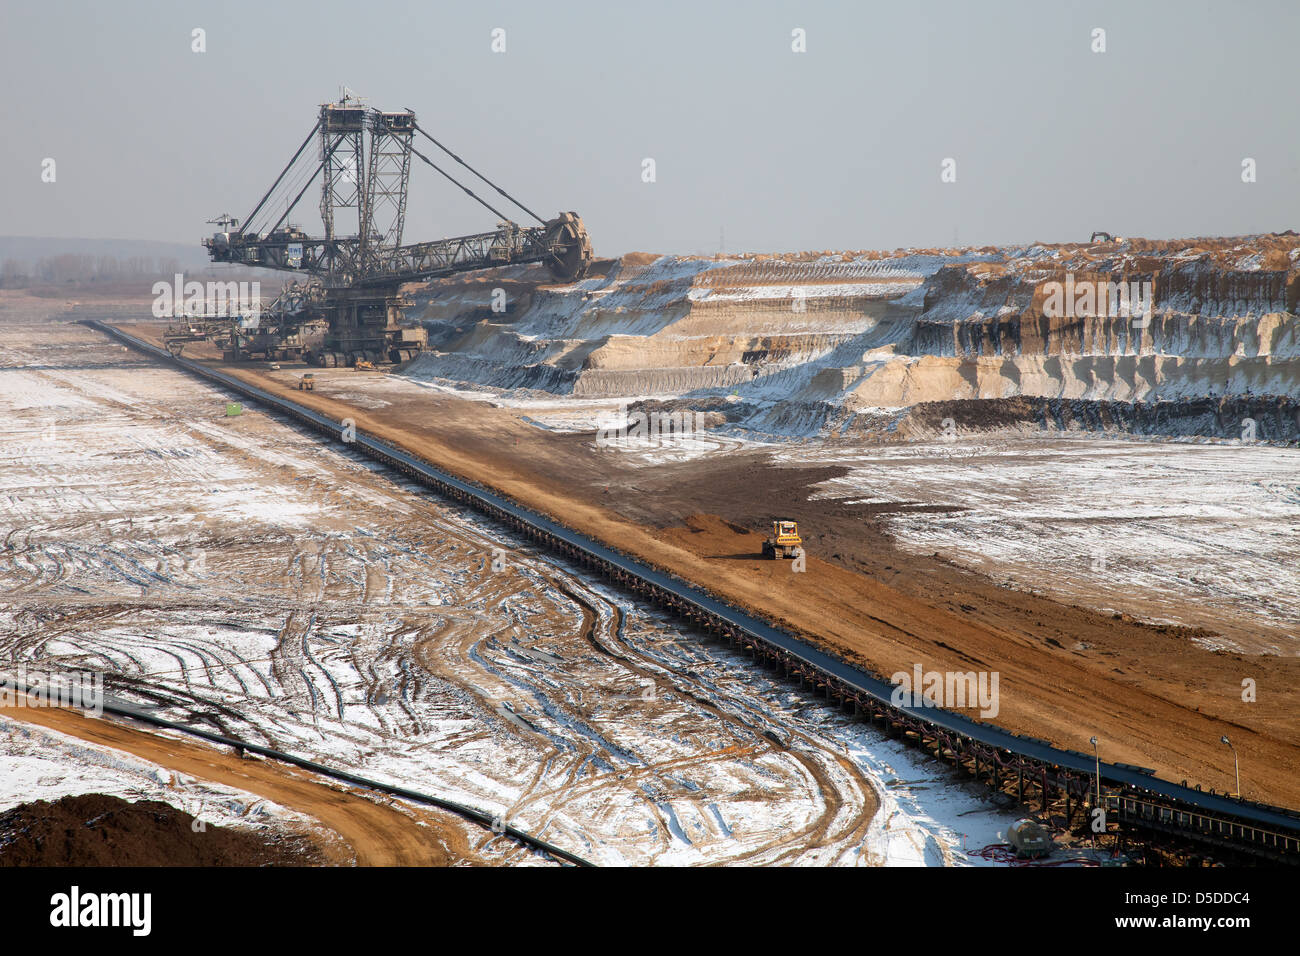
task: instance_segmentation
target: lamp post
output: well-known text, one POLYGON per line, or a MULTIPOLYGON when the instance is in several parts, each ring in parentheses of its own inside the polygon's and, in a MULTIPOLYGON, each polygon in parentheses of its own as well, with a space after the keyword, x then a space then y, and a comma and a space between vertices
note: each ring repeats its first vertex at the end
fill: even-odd
MULTIPOLYGON (((1094 808, 1100 807, 1102 802, 1098 742, 1098 737, 1094 735, 1090 738, 1090 742, 1094 749, 1096 772, 1096 800, 1094 808)), ((1094 818, 1094 825, 1090 828, 1092 831, 1092 841, 1095 853, 1096 841, 1095 816, 1094 818)), ((1104 809, 1102 819, 1104 820, 1104 809)))
POLYGON ((1238 757, 1236 752, 1228 737, 1225 735, 1221 737, 1221 742, 1229 747, 1233 754, 1234 760, 1234 772, 1236 784, 1236 791, 1234 795, 1237 799, 1241 798, 1240 778, 1238 757))
POLYGON ((1100 806, 1102 798, 1101 791, 1100 771, 1099 764, 1098 737, 1094 735, 1090 738, 1090 742, 1094 749, 1096 768, 1096 795, 1097 799, 1096 806, 1100 806))

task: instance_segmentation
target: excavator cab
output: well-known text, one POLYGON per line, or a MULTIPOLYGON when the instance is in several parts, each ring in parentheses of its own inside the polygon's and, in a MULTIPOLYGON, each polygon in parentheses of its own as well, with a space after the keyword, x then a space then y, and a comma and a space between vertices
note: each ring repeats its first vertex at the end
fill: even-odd
POLYGON ((802 539, 798 533, 797 522, 789 519, 775 519, 773 523, 773 533, 763 542, 763 557, 767 559, 776 559, 786 557, 795 558, 802 554, 802 539))

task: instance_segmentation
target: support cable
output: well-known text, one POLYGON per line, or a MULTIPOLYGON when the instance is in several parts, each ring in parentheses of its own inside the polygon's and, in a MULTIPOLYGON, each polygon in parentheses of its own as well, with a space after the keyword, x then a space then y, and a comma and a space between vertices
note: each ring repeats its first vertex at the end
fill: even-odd
POLYGON ((319 118, 311 131, 290 160, 253 210, 244 221, 244 229, 239 230, 241 235, 252 220, 258 213, 289 170, 297 160, 319 129, 320 123, 319 118))
POLYGON ((327 164, 338 146, 342 140, 341 136, 330 148, 327 154, 318 164, 314 172, 275 224, 268 232, 273 234, 285 220, 304 194, 327 164))
POLYGON ((412 145, 411 152, 437 171, 452 183, 460 188, 469 196, 495 214, 499 220, 510 221, 509 217, 492 206, 441 168, 412 145))
MULTIPOLYGON (((301 163, 287 176, 277 192, 271 197, 263 211, 269 215, 281 200, 287 203, 290 196, 294 195, 302 185, 306 177, 315 175, 318 171, 312 168, 311 163, 301 163)), ((257 232, 253 228, 253 223, 251 221, 244 227, 251 232, 257 232)))
POLYGON ((457 162, 494 189, 502 196, 536 219, 540 224, 545 225, 545 221, 539 216, 467 164, 457 155, 429 134, 417 123, 414 128, 422 135, 450 156, 457 162))

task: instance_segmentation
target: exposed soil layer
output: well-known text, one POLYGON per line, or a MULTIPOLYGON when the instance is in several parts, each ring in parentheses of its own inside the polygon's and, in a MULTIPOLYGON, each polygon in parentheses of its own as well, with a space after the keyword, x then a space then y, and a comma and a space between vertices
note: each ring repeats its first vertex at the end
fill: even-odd
MULTIPOLYGON (((171 770, 235 787, 316 819, 324 830, 313 834, 321 864, 439 866, 474 858, 459 824, 431 811, 399 809, 396 805, 327 784, 310 775, 257 759, 244 759, 224 750, 162 736, 108 719, 91 719, 77 712, 60 709, 23 707, 0 710, 6 718, 28 721, 99 745, 126 751, 171 770)), ((124 861, 113 859, 111 865, 128 865, 124 861)))
POLYGON ((726 397, 732 429, 753 436, 806 438, 871 426, 878 413, 927 403, 1027 397, 1069 403, 1082 420, 1100 415, 1110 427, 1150 434, 1219 434, 1241 430, 1240 408, 1220 406, 1212 417, 1177 404, 1223 397, 1245 401, 1264 440, 1294 439, 1300 346, 1294 312, 1300 292, 1300 243, 1294 233, 1226 238, 1021 246, 719 259, 694 256, 626 257, 571 285, 552 285, 541 267, 509 266, 440 278, 414 289, 409 317, 425 324, 430 348, 404 371, 413 379, 584 400, 648 397, 707 404, 726 397))
MULTIPOLYGON (((940 558, 904 554, 884 533, 870 505, 809 499, 810 487, 839 473, 836 468, 785 468, 767 452, 745 452, 643 469, 598 452, 591 435, 557 434, 530 427, 514 411, 422 392, 374 409, 329 397, 361 372, 316 369, 317 391, 307 394, 292 389, 298 372, 226 367, 235 375, 406 448, 454 474, 489 485, 570 526, 709 589, 883 675, 922 668, 943 671, 997 670, 1001 681, 1001 707, 996 724, 1073 749, 1085 751, 1092 733, 1102 738, 1105 759, 1153 768, 1165 778, 1222 790, 1232 788, 1232 762, 1219 738, 1228 734, 1243 757, 1242 789, 1249 798, 1300 808, 1300 659, 1232 654, 1196 646, 1189 628, 1145 624, 1122 614, 1104 614, 1010 589, 940 558), (760 558, 761 530, 778 514, 797 515, 810 550, 806 574, 760 558), (1242 701, 1243 678, 1255 681, 1259 702, 1242 701)), ((158 342, 160 327, 146 324, 127 329, 158 342)))
POLYGON ((161 801, 130 802, 107 794, 88 794, 20 805, 0 814, 0 866, 257 866, 316 865, 324 862, 322 851, 304 837, 271 831, 251 831, 202 824, 196 830, 194 817, 161 801))
POLYGON ((896 439, 939 433, 945 420, 951 420, 957 434, 1003 429, 1155 435, 1192 435, 1236 440, 1249 433, 1254 440, 1293 444, 1300 436, 1300 401, 1282 397, 1226 397, 1191 399, 1174 402, 1120 402, 1019 396, 1005 399, 961 400, 920 403, 908 409, 897 428, 896 439), (1245 422, 1254 423, 1248 430, 1242 430, 1245 422))
MULTIPOLYGON (((378 468, 345 446, 268 416, 254 402, 228 417, 229 393, 75 325, 10 326, 0 353, 0 405, 14 410, 0 453, 6 464, 0 524, 0 671, 103 672, 106 692, 171 719, 478 808, 602 865, 691 865, 728 862, 867 866, 884 860, 953 863, 961 859, 960 831, 994 838, 1007 816, 931 785, 948 774, 825 705, 810 705, 792 686, 750 667, 744 657, 494 525, 378 468)), ((0 750, 12 743, 15 773, 0 776, 0 807, 93 791, 162 801, 221 825, 311 816, 346 835, 356 853, 421 862, 413 806, 401 800, 371 821, 335 812, 374 810, 358 796, 336 808, 334 788, 289 794, 261 789, 282 782, 248 776, 270 762, 234 759, 183 769, 147 735, 127 735, 105 750, 38 731, 31 714, 0 724, 0 750)), ((451 817, 478 858, 494 864, 549 865, 547 859, 484 827, 451 817)), ((382 384, 389 376, 351 372, 333 382, 382 384)), ((423 832, 436 851, 441 825, 423 832)), ((106 729, 83 720, 76 733, 106 729)))

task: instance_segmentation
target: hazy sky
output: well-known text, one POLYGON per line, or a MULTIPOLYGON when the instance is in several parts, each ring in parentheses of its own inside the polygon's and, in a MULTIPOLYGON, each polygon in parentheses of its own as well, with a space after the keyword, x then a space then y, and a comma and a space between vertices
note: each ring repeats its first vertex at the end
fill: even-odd
MULTIPOLYGON (((1294 77, 1300 13, 1298 2, 937 3, 753 2, 542 3, 32 2, 0 0, 0 234, 141 238, 197 242, 218 212, 246 215, 312 126, 318 108, 345 84, 381 109, 413 108, 423 126, 544 216, 572 208, 584 216, 597 252, 717 252, 722 228, 728 252, 1085 240, 1093 229, 1153 237, 1236 234, 1293 228, 1300 224, 1300 138, 1294 77), (941 183, 941 162, 956 159, 956 183, 941 183), (1257 182, 1242 183, 1242 160, 1255 159, 1257 182), (56 182, 40 181, 45 157, 56 159, 56 182), (505 29, 506 53, 493 53, 491 30, 505 29), (806 30, 806 53, 791 51, 793 29, 806 30), (206 53, 191 52, 195 27, 206 30, 206 53), (642 182, 642 160, 655 159, 657 182, 642 182), (1106 52, 1091 52, 1097 27, 1105 29, 1106 52)), ((414 241, 492 229, 494 218, 417 162, 413 166, 406 240, 414 241)), ((315 232, 316 190, 293 218, 315 232)))

